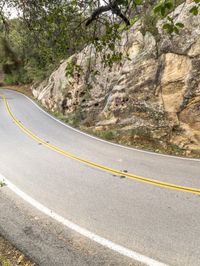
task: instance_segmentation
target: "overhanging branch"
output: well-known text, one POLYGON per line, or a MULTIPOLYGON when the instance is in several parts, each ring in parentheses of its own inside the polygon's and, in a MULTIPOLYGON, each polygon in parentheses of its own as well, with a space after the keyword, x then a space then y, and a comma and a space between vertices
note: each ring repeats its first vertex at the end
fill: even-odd
POLYGON ((128 19, 121 11, 118 4, 119 4, 119 0, 114 0, 116 1, 110 1, 110 3, 104 6, 98 7, 100 8, 95 9, 91 16, 88 19, 86 23, 86 26, 90 25, 93 21, 97 19, 100 15, 106 12, 110 11, 114 14, 121 18, 126 24, 127 26, 130 25, 130 21, 128 19))

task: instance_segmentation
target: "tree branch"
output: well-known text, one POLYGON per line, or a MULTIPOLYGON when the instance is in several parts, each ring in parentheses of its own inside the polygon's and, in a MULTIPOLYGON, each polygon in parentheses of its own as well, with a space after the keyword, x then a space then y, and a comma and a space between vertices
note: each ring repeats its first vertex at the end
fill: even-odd
POLYGON ((86 25, 86 26, 90 25, 93 21, 103 13, 108 11, 111 10, 111 5, 109 4, 105 6, 102 6, 98 8, 92 13, 91 17, 87 20, 86 25))
POLYGON ((131 24, 130 23, 127 17, 123 14, 122 13, 118 5, 119 0, 115 0, 104 6, 98 7, 100 8, 95 9, 90 18, 87 20, 86 25, 87 26, 89 25, 95 20, 103 13, 110 11, 121 18, 126 24, 127 26, 131 24))

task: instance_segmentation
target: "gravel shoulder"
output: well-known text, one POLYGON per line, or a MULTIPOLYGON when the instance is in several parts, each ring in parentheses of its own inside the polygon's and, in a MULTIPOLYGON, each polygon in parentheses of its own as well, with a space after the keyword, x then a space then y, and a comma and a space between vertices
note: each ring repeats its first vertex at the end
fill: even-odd
POLYGON ((14 247, 11 243, 6 240, 0 235, 0 265, 5 266, 13 266, 17 265, 26 266, 36 266, 36 264, 29 261, 26 256, 14 247))

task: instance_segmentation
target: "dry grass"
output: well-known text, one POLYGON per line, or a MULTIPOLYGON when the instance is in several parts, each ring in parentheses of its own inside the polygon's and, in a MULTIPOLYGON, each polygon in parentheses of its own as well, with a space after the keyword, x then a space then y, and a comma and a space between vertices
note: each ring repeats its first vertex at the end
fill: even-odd
POLYGON ((3 266, 18 266, 16 265, 25 266, 35 266, 37 265, 31 262, 19 251, 7 241, 5 239, 0 236, 0 265, 3 266))

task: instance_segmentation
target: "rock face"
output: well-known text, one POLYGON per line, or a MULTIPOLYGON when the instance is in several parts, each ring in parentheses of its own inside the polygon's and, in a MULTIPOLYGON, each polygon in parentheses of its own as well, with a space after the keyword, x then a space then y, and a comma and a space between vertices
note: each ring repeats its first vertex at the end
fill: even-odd
POLYGON ((103 67, 98 56, 96 58, 93 47, 88 47, 80 53, 61 63, 58 69, 46 80, 38 86, 33 86, 32 90, 33 94, 44 106, 52 111, 62 113, 67 120, 77 126, 94 131, 111 131, 116 133, 115 137, 117 141, 129 144, 142 143, 151 148, 165 149, 169 146, 175 146, 187 151, 191 150, 200 151, 200 16, 195 17, 188 12, 193 4, 186 2, 176 8, 172 15, 178 21, 184 23, 185 27, 180 31, 180 35, 169 35, 162 30, 163 20, 157 24, 159 38, 148 31, 143 31, 139 21, 122 37, 122 52, 128 51, 129 59, 123 59, 121 63, 115 64, 111 69, 103 67), (83 69, 73 77, 66 76, 66 68, 73 59, 83 69), (94 74, 97 69, 98 75, 94 74))

